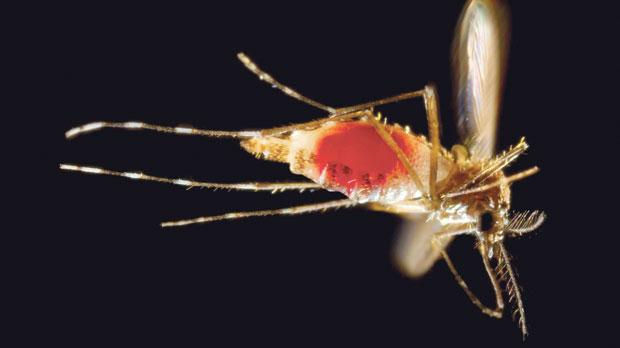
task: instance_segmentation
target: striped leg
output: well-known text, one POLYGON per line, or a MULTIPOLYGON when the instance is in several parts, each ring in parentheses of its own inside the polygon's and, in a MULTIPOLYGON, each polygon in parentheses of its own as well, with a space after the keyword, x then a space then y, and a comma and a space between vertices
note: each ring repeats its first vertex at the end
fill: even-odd
POLYGON ((504 304, 501 287, 493 269, 490 264, 488 257, 488 251, 486 242, 483 239, 479 238, 479 251, 481 255, 485 269, 493 287, 495 295, 496 304, 496 308, 491 308, 483 304, 480 300, 469 288, 467 284, 460 275, 444 248, 442 246, 441 239, 461 234, 470 234, 475 233, 475 230, 471 229, 469 230, 465 230, 461 233, 456 233, 453 231, 440 232, 436 234, 432 241, 432 245, 440 252, 454 277, 459 285, 463 289, 470 300, 475 305, 484 313, 495 318, 501 318, 503 313, 504 304))
POLYGON ((151 181, 171 184, 185 187, 189 189, 194 187, 214 189, 236 190, 241 191, 270 191, 274 193, 289 190, 297 190, 302 191, 322 188, 320 185, 312 182, 256 182, 234 183, 220 183, 202 182, 179 178, 167 178, 148 175, 141 172, 120 172, 96 167, 84 166, 69 164, 60 164, 60 170, 72 171, 90 174, 95 174, 122 177, 136 180, 151 181))
POLYGON ((232 212, 220 215, 208 216, 176 221, 162 222, 161 227, 173 227, 184 226, 194 224, 206 223, 225 220, 234 220, 252 217, 256 217, 280 215, 298 215, 340 208, 351 207, 356 205, 357 202, 347 199, 304 205, 271 210, 232 212))

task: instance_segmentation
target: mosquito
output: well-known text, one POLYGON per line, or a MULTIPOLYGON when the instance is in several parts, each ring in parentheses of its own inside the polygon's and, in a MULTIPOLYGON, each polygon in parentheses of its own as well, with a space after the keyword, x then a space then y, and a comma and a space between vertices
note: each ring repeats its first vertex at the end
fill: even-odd
POLYGON ((154 181, 182 186, 245 191, 325 190, 341 192, 343 199, 271 210, 230 212, 222 215, 207 216, 161 223, 162 228, 262 216, 306 214, 340 208, 357 207, 399 215, 405 220, 394 247, 394 259, 401 271, 410 277, 419 277, 425 274, 439 258, 443 258, 457 282, 474 305, 490 317, 501 318, 504 311, 504 290, 512 306, 523 336, 528 334, 522 295, 503 239, 509 237, 518 237, 535 230, 544 222, 545 214, 539 211, 510 213, 511 184, 537 173, 538 166, 508 175, 503 171, 529 148, 524 138, 501 154, 494 155, 499 110, 507 57, 509 22, 507 7, 499 1, 485 0, 471 0, 466 4, 458 23, 453 44, 453 72, 459 134, 462 142, 447 149, 440 144, 439 112, 436 90, 432 84, 422 89, 353 106, 334 108, 306 97, 280 82, 258 67, 249 57, 242 53, 237 56, 244 66, 262 80, 289 96, 328 113, 325 117, 308 122, 260 130, 228 131, 154 125, 141 122, 94 122, 66 131, 66 138, 71 139, 83 134, 108 128, 151 131, 184 135, 238 139, 243 149, 261 159, 289 164, 292 173, 303 175, 311 181, 279 182, 215 183, 154 176, 139 172, 124 172, 73 164, 60 164, 61 170, 116 176, 139 180, 154 181), (462 235, 472 236, 494 292, 495 306, 487 306, 471 291, 445 250, 454 238, 462 235), (388 123, 374 107, 421 97, 425 107, 429 133, 428 137, 413 133, 409 127, 388 123))

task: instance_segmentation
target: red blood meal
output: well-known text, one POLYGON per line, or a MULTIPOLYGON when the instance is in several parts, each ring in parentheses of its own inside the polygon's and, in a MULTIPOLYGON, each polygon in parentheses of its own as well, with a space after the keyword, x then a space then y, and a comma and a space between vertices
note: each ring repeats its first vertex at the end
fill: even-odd
MULTIPOLYGON (((406 170, 395 154, 378 134, 371 124, 364 122, 348 122, 335 125, 326 131, 315 147, 316 164, 319 174, 326 170, 325 183, 329 186, 334 186, 343 188, 349 193, 353 190, 361 188, 373 188, 385 185, 390 177, 406 175, 406 170)), ((393 126, 387 126, 386 130, 407 156, 412 159, 414 147, 410 135, 400 129, 393 126)))

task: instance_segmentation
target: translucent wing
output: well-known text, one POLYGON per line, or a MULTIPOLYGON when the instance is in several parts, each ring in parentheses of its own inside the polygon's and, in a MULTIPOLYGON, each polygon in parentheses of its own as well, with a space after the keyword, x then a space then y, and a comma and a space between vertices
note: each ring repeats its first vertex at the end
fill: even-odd
POLYGON ((453 45, 453 59, 454 95, 456 99, 457 115, 457 123, 462 142, 469 150, 472 157, 478 159, 485 159, 494 156, 496 132, 505 72, 509 37, 509 29, 510 25, 507 7, 501 1, 493 0, 472 0, 465 6, 456 29, 453 45))
MULTIPOLYGON (((423 276, 434 264, 441 256, 438 250, 432 247, 431 242, 433 235, 442 230, 442 225, 436 220, 426 221, 426 215, 413 215, 403 221, 403 224, 398 232, 393 251, 393 259, 395 264, 403 274, 415 278, 423 276)), ((446 238, 442 240, 442 247, 446 247, 452 239, 446 238)))

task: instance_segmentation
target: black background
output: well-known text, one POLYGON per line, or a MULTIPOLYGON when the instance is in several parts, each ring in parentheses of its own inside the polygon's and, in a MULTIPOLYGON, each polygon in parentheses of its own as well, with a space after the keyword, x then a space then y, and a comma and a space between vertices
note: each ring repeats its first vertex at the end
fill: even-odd
MULTIPOLYGON (((140 344, 160 342, 175 346, 187 343, 211 346, 247 344, 413 346, 424 344, 522 345, 521 334, 508 315, 500 321, 484 316, 470 303, 441 261, 424 279, 410 280, 400 275, 390 262, 390 247, 399 223, 397 217, 356 209, 295 217, 273 217, 162 230, 158 222, 238 210, 273 208, 338 198, 334 193, 242 193, 185 189, 166 185, 60 172, 59 161, 217 182, 295 180, 285 165, 259 161, 242 151, 234 141, 122 131, 104 131, 65 142, 63 132, 76 125, 99 120, 119 121, 136 120, 173 126, 183 124, 204 128, 229 130, 261 128, 309 120, 325 115, 268 87, 243 68, 234 55, 243 50, 268 72, 306 95, 332 106, 345 106, 417 89, 432 81, 438 86, 443 124, 443 143, 447 148, 457 141, 451 100, 450 45, 462 2, 414 2, 405 7, 377 4, 336 7, 315 4, 198 6, 64 6, 31 10, 29 22, 16 32, 33 40, 17 40, 24 55, 24 74, 13 90, 26 91, 17 120, 30 131, 24 159, 37 164, 32 184, 8 186, 22 193, 16 199, 20 226, 14 230, 23 246, 7 265, 20 292, 15 320, 22 338, 87 345, 98 342, 140 344)), ((525 343, 531 345, 562 343, 610 343, 614 321, 605 317, 618 306, 612 290, 614 255, 606 250, 615 229, 605 209, 612 207, 600 197, 612 195, 613 186, 605 174, 614 160, 603 151, 616 148, 615 128, 607 121, 615 111, 598 105, 612 94, 602 81, 611 79, 603 65, 608 56, 600 49, 608 22, 598 19, 606 11, 520 1, 512 3, 512 43, 498 141, 502 149, 526 136, 532 148, 509 171, 540 165, 541 173, 513 186, 513 209, 544 209, 550 218, 537 233, 507 243, 520 277, 531 334, 525 343)), ((470 239, 463 238, 449 248, 472 287, 489 303, 492 295, 470 239)), ((416 132, 426 132, 422 102, 417 100, 380 109, 392 120, 411 125, 416 132)))

